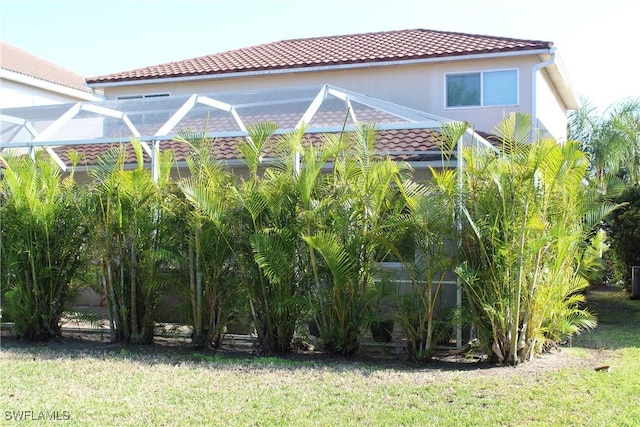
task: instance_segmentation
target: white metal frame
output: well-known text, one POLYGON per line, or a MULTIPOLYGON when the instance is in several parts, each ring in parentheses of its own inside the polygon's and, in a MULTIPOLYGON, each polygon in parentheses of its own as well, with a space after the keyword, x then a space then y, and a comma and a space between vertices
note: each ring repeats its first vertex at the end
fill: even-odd
MULTIPOLYGON (((27 120, 0 113, 0 121, 11 123, 26 129, 33 137, 32 141, 17 143, 4 143, 0 141, 0 149, 27 147, 30 152, 36 147, 44 147, 63 170, 67 171, 68 167, 55 153, 52 148, 56 146, 67 146, 81 144, 103 144, 127 140, 122 138, 99 138, 89 141, 55 141, 52 136, 81 112, 85 111, 121 120, 131 132, 133 136, 139 138, 144 149, 151 159, 152 168, 157 178, 157 160, 160 153, 159 141, 169 140, 173 137, 172 132, 194 107, 201 105, 229 113, 238 127, 238 131, 217 132, 207 136, 220 137, 250 137, 246 126, 237 108, 276 104, 277 101, 258 102, 233 105, 211 96, 192 94, 153 135, 141 135, 125 112, 88 102, 79 102, 73 105, 42 132, 38 133, 33 125, 27 120)), ((378 130, 406 129, 439 129, 448 119, 402 106, 330 85, 323 85, 313 98, 293 129, 307 127, 327 99, 337 99, 343 102, 350 119, 354 123, 358 123, 356 104, 375 109, 399 118, 404 122, 378 125, 378 130)), ((469 128, 465 136, 478 145, 494 149, 492 145, 469 128)), ((339 132, 345 130, 344 124, 333 126, 319 127, 307 130, 311 133, 339 132)), ((401 152, 394 152, 394 154, 430 154, 423 151, 401 152)), ((310 99, 306 95, 293 100, 297 102, 310 99)), ((291 130, 280 129, 275 134, 287 133, 291 130)), ((296 165, 296 170, 300 169, 300 159, 298 154, 296 165)), ((348 124, 347 130, 353 126, 348 124)))
MULTIPOLYGON (((56 120, 42 132, 33 138, 33 143, 49 141, 52 135, 68 123, 81 112, 85 111, 122 120, 135 137, 140 137, 141 135, 128 117, 126 113, 90 103, 79 102, 75 104, 60 117, 56 120)), ((53 158, 63 171, 67 172, 67 166, 54 151, 52 146, 47 146, 46 150, 53 158)), ((148 155, 152 156, 152 152, 150 147, 145 141, 141 141, 141 145, 148 155)))

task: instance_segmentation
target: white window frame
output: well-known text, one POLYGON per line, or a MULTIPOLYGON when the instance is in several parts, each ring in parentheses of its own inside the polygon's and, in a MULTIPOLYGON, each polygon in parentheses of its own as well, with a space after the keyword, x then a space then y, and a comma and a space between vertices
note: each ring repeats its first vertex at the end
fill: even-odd
POLYGON ((445 73, 444 76, 444 110, 486 108, 499 108, 507 106, 520 106, 520 87, 519 68, 502 68, 500 69, 495 69, 473 70, 445 73), (515 71, 516 75, 516 103, 511 104, 484 105, 484 73, 501 72, 503 71, 515 71), (447 78, 451 76, 472 75, 475 74, 480 74, 480 105, 453 106, 448 106, 448 85, 447 78))
POLYGON ((160 93, 139 94, 125 95, 117 96, 117 98, 115 99, 121 100, 142 99, 150 98, 167 97, 171 96, 169 92, 158 92, 160 93))

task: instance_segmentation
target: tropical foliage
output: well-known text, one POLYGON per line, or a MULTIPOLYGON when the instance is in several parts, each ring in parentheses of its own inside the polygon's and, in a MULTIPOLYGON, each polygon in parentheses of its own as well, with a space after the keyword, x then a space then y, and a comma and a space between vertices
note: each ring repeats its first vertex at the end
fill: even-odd
POLYGON ((41 153, 34 158, 0 157, 0 164, 4 164, 0 186, 0 276, 3 316, 14 322, 17 333, 29 340, 43 341, 60 335, 60 320, 64 311, 70 309, 76 292, 81 284, 80 275, 85 258, 87 231, 79 209, 83 199, 82 192, 74 183, 73 173, 64 179, 57 164, 50 158, 41 153))
POLYGON ((582 184, 589 164, 587 158, 572 141, 559 146, 553 139, 530 142, 531 126, 529 118, 522 115, 511 115, 495 129, 503 145, 500 153, 474 150, 465 152, 463 212, 464 229, 462 246, 464 262, 456 269, 463 281, 481 340, 487 351, 500 361, 512 364, 528 359, 543 348, 547 340, 557 341, 566 336, 595 325, 595 318, 580 306, 584 296, 579 292, 588 285, 580 273, 582 256, 600 222, 615 206, 601 203, 599 197, 582 184))
POLYGON ((428 360, 432 357, 435 346, 438 342, 448 342, 451 337, 453 322, 452 316, 455 300, 443 304, 440 297, 442 292, 443 283, 455 281, 452 273, 458 260, 457 248, 458 234, 456 218, 456 208, 459 200, 458 191, 457 170, 451 167, 451 157, 455 147, 467 129, 466 123, 448 124, 441 129, 439 144, 442 153, 443 167, 439 169, 430 168, 431 179, 424 184, 406 183, 405 190, 408 211, 410 251, 398 252, 398 257, 406 270, 410 284, 410 289, 398 289, 396 296, 397 316, 407 335, 409 344, 408 353, 411 358, 428 360))
POLYGON ((236 315, 239 307, 240 292, 236 276, 233 255, 231 227, 224 225, 230 223, 230 212, 226 208, 231 202, 231 192, 232 178, 229 172, 211 156, 214 141, 206 137, 206 130, 199 132, 186 132, 177 139, 178 143, 187 144, 191 149, 191 155, 186 159, 191 177, 180 180, 179 184, 182 191, 190 201, 196 198, 206 204, 208 214, 188 203, 182 204, 182 209, 179 215, 181 226, 188 231, 181 257, 189 280, 181 282, 180 290, 187 304, 188 322, 193 328, 192 341, 197 348, 206 345, 216 348, 219 344, 227 324, 236 315))
POLYGON ((640 181, 640 100, 629 100, 611 105, 602 115, 588 101, 584 100, 580 109, 571 112, 569 118, 569 139, 580 142, 580 149, 589 155, 590 161, 590 172, 603 187, 607 189, 607 182, 614 176, 618 177, 628 185, 637 185, 640 181))
POLYGON ((87 223, 91 230, 93 238, 91 246, 95 258, 99 265, 100 284, 107 302, 112 338, 120 341, 136 343, 150 343, 153 339, 157 309, 163 298, 166 281, 164 271, 172 266, 173 254, 167 244, 171 241, 171 231, 166 227, 169 210, 162 207, 169 205, 166 200, 169 196, 166 191, 170 183, 169 172, 172 164, 170 152, 165 153, 161 162, 160 177, 156 184, 149 169, 145 168, 141 144, 133 139, 131 146, 135 154, 136 166, 133 170, 126 169, 125 165, 129 154, 125 145, 113 148, 99 158, 96 166, 90 173, 93 178, 92 191, 93 210, 87 217, 87 223))
POLYGON ((258 170, 263 150, 277 127, 275 124, 264 124, 250 129, 250 138, 238 147, 245 156, 245 161, 250 171, 248 179, 241 182, 235 190, 237 224, 234 231, 238 244, 237 254, 244 287, 248 297, 252 316, 255 324, 261 353, 286 352, 290 350, 295 329, 306 304, 305 254, 301 246, 300 236, 302 225, 297 210, 299 198, 294 189, 293 177, 284 163, 280 167, 268 168, 260 177, 258 170))
POLYGON ((621 272, 621 276, 623 287, 629 290, 631 287, 631 267, 640 265, 640 253, 638 241, 640 243, 640 185, 627 188, 621 195, 616 198, 617 202, 624 204, 622 208, 614 212, 605 222, 605 229, 611 239, 611 250, 615 255, 615 260, 619 263, 618 268, 621 272))
POLYGON ((305 253, 301 248, 300 236, 302 224, 298 216, 298 198, 294 189, 293 176, 285 160, 260 174, 259 168, 264 151, 277 126, 272 123, 263 123, 250 128, 248 139, 240 142, 238 148, 244 156, 244 161, 248 171, 248 177, 230 187, 226 196, 221 196, 221 183, 212 178, 213 174, 202 180, 192 178, 181 186, 188 198, 207 218, 216 228, 221 239, 220 243, 226 246, 222 251, 231 255, 236 275, 239 279, 242 291, 247 300, 257 337, 258 353, 289 352, 296 327, 306 305, 305 253))
POLYGON ((137 343, 152 343, 159 307, 169 294, 181 296, 195 346, 217 347, 230 322, 250 317, 259 355, 291 351, 294 336, 310 318, 318 325, 321 343, 328 352, 349 356, 358 350, 364 332, 373 321, 394 318, 406 333, 410 358, 428 360, 438 343, 447 342, 463 320, 477 331, 482 348, 502 363, 516 364, 543 350, 548 345, 595 324, 593 316, 582 308, 582 293, 598 259, 596 226, 619 205, 603 203, 602 185, 595 190, 584 184, 592 165, 574 141, 560 145, 552 140, 533 140, 529 117, 513 114, 496 127, 501 149, 464 148, 462 174, 447 163, 467 130, 465 123, 441 128, 442 167, 430 169, 430 179, 422 183, 412 182, 410 166, 375 154, 376 129, 364 124, 350 132, 308 137, 303 129, 276 137, 276 123, 255 124, 237 145, 245 165, 234 172, 211 156, 217 142, 206 137, 206 131, 185 133, 176 141, 189 147, 189 176, 174 182, 169 174, 174 162, 170 150, 161 155, 155 177, 145 166, 142 145, 137 140, 105 152, 91 170, 87 196, 73 184, 73 175, 63 180, 54 165, 42 159, 8 160, 2 183, 2 261, 3 309, 24 323, 21 330, 31 340, 57 333, 59 318, 77 279, 84 254, 91 256, 100 289, 107 301, 113 340, 137 343), (461 278, 467 305, 454 314, 443 295, 443 283, 454 283, 461 278), (54 276, 57 284, 42 285, 38 274, 54 276), (50 289, 40 302, 41 286, 50 289), (402 268, 387 268, 391 259, 402 268), (38 202, 37 212, 29 205, 38 202))
MULTIPOLYGON (((581 108, 570 115, 569 128, 569 136, 581 142, 581 149, 590 156, 591 173, 599 184, 600 190, 605 196, 616 199, 620 202, 634 202, 634 190, 640 183, 640 100, 629 99, 610 106, 604 113, 600 115, 586 100, 581 108)), ((606 236, 610 241, 611 250, 603 254, 604 264, 600 274, 595 277, 598 281, 629 286, 631 266, 637 264, 637 245, 633 239, 637 222, 634 222, 633 207, 614 214, 613 218, 603 227, 607 232, 606 236)))
POLYGON ((374 155, 375 130, 368 126, 361 126, 348 137, 349 148, 336 157, 330 190, 325 196, 331 201, 321 213, 318 232, 305 236, 305 241, 322 256, 331 274, 331 282, 321 284, 319 294, 322 304, 317 316, 317 321, 323 342, 329 351, 345 355, 351 354, 358 349, 360 337, 369 320, 373 304, 382 296, 380 282, 376 281, 377 265, 381 253, 388 252, 396 231, 393 226, 397 223, 397 217, 402 214, 404 203, 401 197, 401 188, 409 170, 406 165, 389 159, 377 159, 374 155))

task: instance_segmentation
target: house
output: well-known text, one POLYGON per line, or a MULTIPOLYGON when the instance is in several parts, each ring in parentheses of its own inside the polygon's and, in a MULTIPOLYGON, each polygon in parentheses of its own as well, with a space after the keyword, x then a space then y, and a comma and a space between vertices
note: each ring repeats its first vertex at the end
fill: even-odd
MULTIPOLYGON (((11 141, 30 141, 41 131, 51 124, 51 120, 45 120, 32 127, 28 118, 11 114, 10 111, 15 108, 27 108, 39 106, 62 105, 73 102, 92 102, 101 100, 103 96, 95 90, 88 87, 84 77, 15 47, 5 42, 0 42, 0 142, 11 141)), ((18 152, 24 151, 25 147, 19 147, 18 152)), ((5 147, 0 143, 0 151, 5 147)))
POLYGON ((86 81, 91 88, 103 90, 107 99, 128 99, 136 97, 154 97, 312 86, 328 84, 449 119, 467 121, 477 130, 488 132, 509 112, 521 112, 531 115, 534 124, 542 132, 559 140, 566 140, 566 112, 579 107, 553 42, 528 40, 419 29, 407 30, 286 40, 90 78, 86 81))
POLYGON ((88 78, 87 83, 92 90, 104 92, 105 102, 6 110, 3 115, 24 120, 24 128, 37 129, 37 136, 21 132, 24 138, 3 138, 0 147, 45 146, 64 170, 69 167, 68 146, 74 146, 85 155, 83 162, 88 166, 115 141, 127 141, 133 136, 141 138, 149 163, 153 161, 155 151, 171 148, 177 152, 178 168, 184 163, 184 149, 173 142, 173 137, 183 129, 204 128, 219 141, 217 155, 234 167, 242 167, 234 141, 245 136, 247 126, 259 121, 276 121, 282 132, 304 125, 310 134, 337 132, 359 121, 371 121, 379 125, 380 152, 412 163, 416 171, 425 171, 441 154, 434 143, 437 130, 445 121, 466 121, 479 134, 488 133, 504 117, 513 111, 530 114, 538 132, 561 141, 566 139, 566 112, 578 106, 555 47, 549 42, 416 29, 396 31, 286 40, 112 74, 88 78))
POLYGON ((96 91, 88 87, 84 77, 26 52, 5 42, 0 42, 0 109, 16 107, 24 107, 57 104, 81 101, 100 101, 101 96, 96 95, 96 91))
MULTIPOLYGON (((105 102, 5 110, 4 115, 22 119, 26 126, 40 131, 25 140, 2 139, 0 146, 45 146, 64 170, 71 164, 67 149, 72 146, 84 154, 84 163, 89 167, 112 143, 138 137, 143 143, 147 160, 154 170, 158 152, 171 148, 175 152, 179 168, 184 166, 188 148, 174 142, 175 135, 185 129, 205 130, 216 139, 215 156, 229 164, 238 173, 242 173, 241 155, 236 146, 238 139, 246 136, 247 126, 260 121, 276 121, 283 132, 304 126, 309 137, 328 132, 338 132, 359 122, 374 122, 379 129, 376 151, 409 162, 418 178, 428 178, 428 166, 440 165, 441 153, 436 143, 438 131, 446 121, 467 121, 477 133, 469 131, 469 138, 478 140, 506 115, 513 112, 528 113, 539 132, 561 141, 566 139, 566 112, 578 106, 553 43, 549 42, 416 29, 408 30, 287 40, 86 79, 88 87, 104 93, 105 102)), ((441 294, 443 300, 461 302, 461 292, 455 280, 450 280, 441 294)))

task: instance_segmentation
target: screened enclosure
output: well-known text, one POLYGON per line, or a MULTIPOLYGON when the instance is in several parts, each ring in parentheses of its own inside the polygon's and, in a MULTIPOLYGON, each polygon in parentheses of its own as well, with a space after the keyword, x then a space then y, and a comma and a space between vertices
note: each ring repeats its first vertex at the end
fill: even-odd
MULTIPOLYGON (((217 156, 222 160, 231 161, 239 159, 240 154, 234 148, 234 141, 248 136, 247 127, 260 122, 274 122, 278 124, 277 135, 304 127, 307 134, 321 134, 352 130, 359 123, 372 123, 379 130, 379 141, 375 148, 379 153, 410 161, 436 160, 441 156, 437 144, 437 132, 448 120, 444 118, 325 84, 321 87, 310 87, 139 98, 19 108, 3 109, 0 115, 0 149, 6 154, 7 150, 23 153, 45 148, 65 172, 71 166, 67 151, 72 148, 84 155, 84 163, 90 166, 95 157, 115 143, 127 142, 134 136, 142 142, 147 161, 153 166, 158 151, 170 148, 180 152, 174 141, 175 137, 185 131, 206 132, 207 136, 220 140, 222 149, 217 156)), ((469 130, 469 142, 488 144, 483 138, 469 130)))
MULTIPOLYGON (((256 123, 273 122, 279 126, 275 134, 284 134, 303 127, 308 139, 315 143, 321 143, 320 135, 353 130, 359 123, 370 123, 377 129, 376 152, 394 159, 410 162, 415 170, 443 164, 439 143, 439 132, 449 121, 444 118, 332 86, 326 85, 321 87, 313 87, 173 96, 164 96, 19 108, 3 109, 0 114, 0 150, 3 154, 34 154, 36 150, 46 150, 64 172, 72 166, 69 152, 72 148, 83 157, 82 164, 90 169, 99 156, 115 144, 127 143, 134 137, 142 142, 145 165, 152 169, 156 179, 159 154, 165 150, 173 150, 178 166, 188 157, 190 148, 176 141, 176 137, 186 132, 202 133, 216 140, 214 156, 232 166, 241 164, 242 157, 236 142, 249 137, 248 129, 256 123)), ((441 298, 459 305, 461 301, 460 284, 455 280, 444 280, 441 298)), ((494 148, 486 140, 469 128, 457 145, 457 151, 466 143, 494 148)), ((385 263, 387 269, 396 270, 398 283, 404 282, 399 263, 385 263)), ((460 158, 458 152, 451 153, 454 160, 460 158)), ((268 151, 263 162, 270 162, 268 151)), ((459 169, 463 164, 453 162, 459 169)), ((458 344, 461 338, 457 330, 458 344)))

